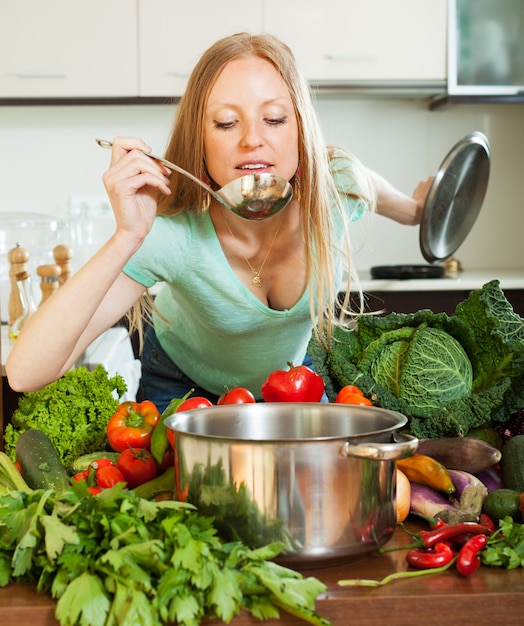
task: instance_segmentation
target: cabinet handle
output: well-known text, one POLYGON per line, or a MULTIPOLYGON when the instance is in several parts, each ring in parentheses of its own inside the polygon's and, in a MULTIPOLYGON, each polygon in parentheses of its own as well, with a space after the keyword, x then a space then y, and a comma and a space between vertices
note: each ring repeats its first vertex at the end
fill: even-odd
POLYGON ((325 58, 326 60, 336 62, 376 62, 378 59, 376 55, 368 55, 364 54, 362 55, 326 55, 325 58))
POLYGON ((168 76, 172 76, 178 78, 189 78, 190 74, 189 72, 178 72, 175 71, 171 72, 166 72, 167 77, 168 76))
POLYGON ((20 72, 16 74, 16 78, 25 79, 66 79, 68 74, 62 73, 48 73, 26 72, 20 72))

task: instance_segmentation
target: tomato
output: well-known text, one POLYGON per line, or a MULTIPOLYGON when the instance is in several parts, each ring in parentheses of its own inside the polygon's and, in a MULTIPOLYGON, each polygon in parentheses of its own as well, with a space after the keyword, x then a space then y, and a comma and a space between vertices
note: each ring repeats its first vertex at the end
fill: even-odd
POLYGON ((356 394, 362 396, 364 395, 362 390, 356 386, 354 385, 347 385, 343 387, 342 387, 337 396, 337 398, 344 396, 342 395, 351 394, 351 395, 356 394))
MULTIPOLYGON (((192 396, 180 404, 175 411, 175 413, 199 408, 207 408, 213 406, 213 403, 208 399, 204 397, 198 396, 192 396)), ((174 448, 174 434, 172 430, 168 428, 167 433, 168 439, 172 448, 174 448)))
POLYGON ((72 477, 73 479, 74 480, 78 482, 87 481, 89 477, 89 469, 87 469, 80 472, 79 472, 72 477))
POLYGON ((87 483, 89 489, 93 488, 99 490, 111 487, 120 482, 125 482, 124 477, 111 460, 104 458, 100 458, 90 463, 88 468, 74 475, 72 479, 78 482, 83 481, 87 483))
POLYGON ((277 370, 270 374, 262 386, 262 393, 263 399, 267 402, 319 402, 324 394, 324 383, 322 377, 307 366, 302 365, 294 367, 291 363, 289 371, 277 370))
POLYGON ((138 403, 130 401, 126 401, 121 403, 115 413, 110 419, 107 426, 107 435, 111 448, 117 452, 121 452, 130 446, 140 448, 149 448, 151 444, 152 433, 161 416, 155 405, 149 401, 138 403))
POLYGON ((101 493, 102 489, 96 486, 91 486, 93 487, 88 487, 88 490, 91 495, 95 496, 101 493))
POLYGON ((170 446, 166 451, 164 454, 162 461, 159 465, 160 469, 164 470, 168 468, 173 467, 174 463, 174 451, 172 447, 170 446))
POLYGON ((95 478, 96 476, 96 486, 102 489, 110 488, 119 483, 126 482, 124 475, 117 467, 112 464, 110 465, 104 465, 96 469, 95 478))
POLYGON ((91 467, 95 469, 96 470, 105 467, 111 466, 115 466, 115 464, 110 459, 104 458, 100 458, 93 461, 91 462, 89 467, 91 467))
POLYGON ((156 462, 150 452, 144 448, 128 448, 119 455, 116 466, 123 476, 126 482, 128 487, 132 489, 155 478, 158 473, 158 467, 156 462))
POLYGON ((205 408, 213 406, 213 403, 205 397, 195 396, 189 398, 179 405, 175 412, 180 412, 194 409, 199 408, 205 408))
POLYGON ((371 406, 372 402, 367 398, 364 395, 361 389, 353 385, 346 385, 341 389, 337 395, 335 402, 338 403, 360 405, 371 406))
POLYGON ((346 404, 358 405, 363 406, 372 406, 372 402, 364 396, 359 394, 346 394, 343 400, 339 401, 338 400, 335 402, 346 404))
POLYGON ((237 404, 251 403, 255 403, 257 401, 251 391, 246 388, 241 387, 237 387, 232 389, 226 389, 222 395, 218 398, 217 405, 237 404))

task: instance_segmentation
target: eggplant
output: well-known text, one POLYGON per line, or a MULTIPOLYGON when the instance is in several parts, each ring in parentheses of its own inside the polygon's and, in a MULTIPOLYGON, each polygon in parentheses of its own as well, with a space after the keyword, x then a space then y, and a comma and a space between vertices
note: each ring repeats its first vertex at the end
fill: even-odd
POLYGON ((469 472, 473 474, 487 469, 500 461, 502 454, 500 450, 484 441, 470 437, 451 437, 447 438, 425 439, 419 441, 417 452, 431 457, 443 464, 446 468, 451 469, 469 472))
POLYGON ((456 508, 445 496, 433 489, 427 486, 415 482, 411 482, 410 508, 410 512, 428 518, 436 517, 443 509, 452 509, 456 508))
POLYGON ((489 494, 492 491, 500 489, 504 487, 501 471, 493 467, 487 469, 482 471, 475 474, 477 478, 483 482, 487 489, 489 494))
POLYGON ((449 469, 448 471, 455 486, 455 492, 454 496, 458 501, 458 509, 468 512, 478 517, 481 512, 484 499, 488 493, 487 488, 481 480, 469 472, 449 469))
POLYGON ((410 508, 410 513, 416 515, 426 518, 440 518, 449 523, 456 523, 464 521, 477 521, 479 518, 467 511, 463 511, 454 505, 442 494, 427 486, 412 482, 411 485, 410 508))

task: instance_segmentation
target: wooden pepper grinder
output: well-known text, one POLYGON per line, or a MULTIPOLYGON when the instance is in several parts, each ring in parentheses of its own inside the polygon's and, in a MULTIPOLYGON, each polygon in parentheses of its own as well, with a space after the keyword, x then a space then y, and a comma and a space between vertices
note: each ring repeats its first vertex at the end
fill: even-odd
POLYGON ((10 293, 8 303, 8 327, 11 328, 15 320, 19 318, 23 313, 23 305, 21 300, 16 275, 28 272, 29 252, 17 243, 15 247, 9 250, 7 255, 10 266, 9 270, 10 284, 10 293))
POLYGON ((59 288, 59 278, 61 274, 61 267, 57 264, 50 264, 46 265, 42 265, 38 266, 36 272, 41 278, 41 283, 40 285, 42 293, 42 297, 39 306, 53 294, 59 288))
POLYGON ((63 244, 59 244, 53 250, 53 254, 56 264, 60 266, 61 270, 59 277, 59 284, 60 286, 64 284, 72 274, 72 268, 71 261, 73 257, 73 253, 72 248, 63 244))

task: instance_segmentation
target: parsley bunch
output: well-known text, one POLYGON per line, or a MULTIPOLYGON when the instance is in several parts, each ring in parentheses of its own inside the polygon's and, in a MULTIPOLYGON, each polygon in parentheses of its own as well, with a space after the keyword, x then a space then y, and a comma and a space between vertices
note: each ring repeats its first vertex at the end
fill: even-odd
POLYGON ((280 608, 316 626, 330 626, 329 622, 314 611, 315 598, 326 588, 318 579, 304 576, 270 561, 281 551, 281 545, 276 543, 252 551, 240 542, 225 543, 218 537, 211 518, 199 515, 191 505, 173 501, 153 502, 140 498, 120 485, 104 491, 95 497, 89 495, 85 484, 77 483, 60 495, 51 490, 28 493, 14 490, 0 498, 0 587, 15 581, 29 581, 37 584, 38 590, 49 593, 57 600, 56 615, 62 626, 119 626, 141 624, 161 625, 175 622, 185 626, 196 626, 205 618, 218 618, 227 623, 244 609, 259 619, 278 618, 280 608))
POLYGON ((491 536, 487 546, 481 553, 482 563, 489 566, 502 567, 509 570, 524 566, 524 525, 514 521, 509 515, 499 522, 499 530, 491 536))

